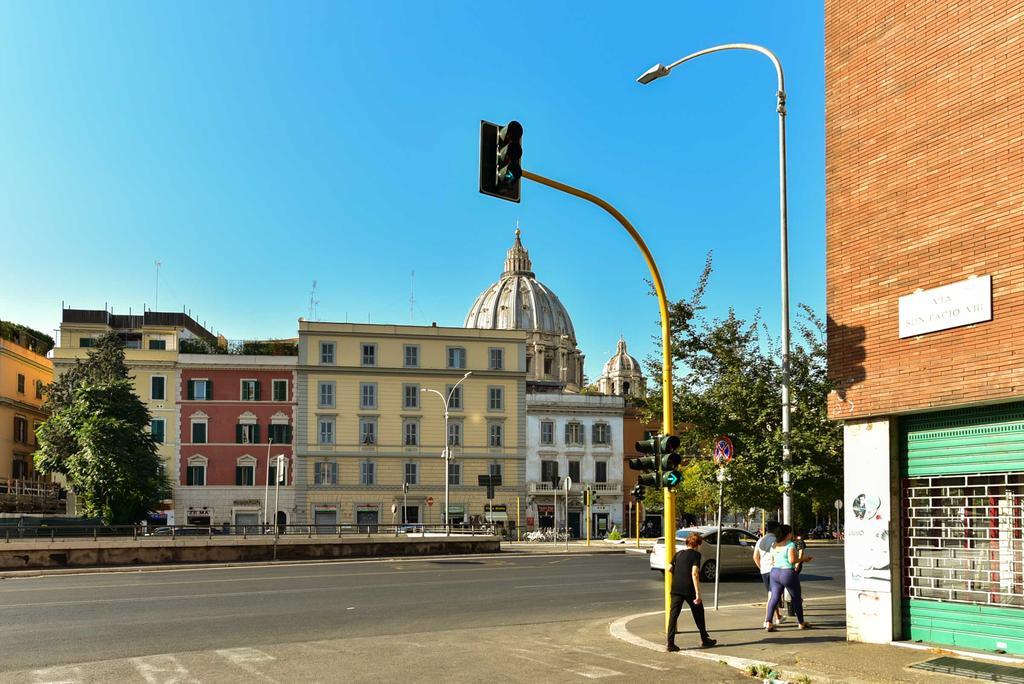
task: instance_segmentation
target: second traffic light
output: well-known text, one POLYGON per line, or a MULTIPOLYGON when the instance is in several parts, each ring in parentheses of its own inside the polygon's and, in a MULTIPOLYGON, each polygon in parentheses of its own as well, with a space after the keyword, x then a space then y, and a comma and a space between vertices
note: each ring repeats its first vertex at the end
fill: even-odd
POLYGON ((679 438, 673 435, 658 435, 651 438, 636 442, 635 447, 638 452, 649 456, 629 460, 629 468, 643 472, 638 478, 638 485, 641 489, 645 487, 660 487, 675 488, 682 480, 682 475, 678 470, 682 457, 677 453, 680 443, 679 438))
POLYGON ((518 121, 511 121, 504 126, 481 120, 480 137, 480 170, 479 189, 481 193, 519 203, 520 199, 522 169, 521 164, 523 127, 518 121))

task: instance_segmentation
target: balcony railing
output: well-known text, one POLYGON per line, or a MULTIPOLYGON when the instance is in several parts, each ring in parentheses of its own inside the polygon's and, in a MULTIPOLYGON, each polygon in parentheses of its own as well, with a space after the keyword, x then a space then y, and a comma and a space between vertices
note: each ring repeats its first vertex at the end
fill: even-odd
MULTIPOLYGON (((622 494, 622 482, 606 482, 604 483, 589 483, 592 490, 601 493, 606 493, 610 495, 622 494)), ((528 483, 528 494, 546 494, 550 495, 554 493, 555 489, 550 482, 540 482, 534 481, 528 483)), ((569 493, 581 493, 588 483, 574 482, 573 483, 569 493)), ((564 488, 559 486, 558 491, 563 492, 564 488)))
POLYGON ((21 513, 57 513, 64 512, 66 507, 66 500, 60 497, 61 489, 59 485, 31 480, 16 479, 0 477, 0 512, 21 513))

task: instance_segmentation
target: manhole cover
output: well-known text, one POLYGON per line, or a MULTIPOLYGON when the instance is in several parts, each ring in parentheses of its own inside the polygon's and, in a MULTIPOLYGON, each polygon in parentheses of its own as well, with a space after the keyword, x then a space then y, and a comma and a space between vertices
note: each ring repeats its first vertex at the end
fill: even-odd
POLYGON ((977 679, 985 681, 1012 684, 1024 684, 1024 669, 1017 667, 982 662, 952 657, 940 657, 910 666, 912 670, 916 669, 977 679))

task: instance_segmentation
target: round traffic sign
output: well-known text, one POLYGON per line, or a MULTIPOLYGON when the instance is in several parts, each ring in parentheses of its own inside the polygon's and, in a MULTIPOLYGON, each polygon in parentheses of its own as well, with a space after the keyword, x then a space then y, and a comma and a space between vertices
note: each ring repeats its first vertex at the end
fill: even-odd
POLYGON ((714 445, 713 458, 716 465, 720 465, 730 462, 734 455, 734 447, 732 441, 728 436, 723 435, 716 438, 714 445))
POLYGON ((843 505, 843 501, 841 499, 837 499, 834 503, 834 507, 838 510, 842 509, 843 505))
POLYGON ((429 496, 428 496, 426 500, 426 502, 428 506, 432 506, 434 502, 434 501, 433 497, 429 496))

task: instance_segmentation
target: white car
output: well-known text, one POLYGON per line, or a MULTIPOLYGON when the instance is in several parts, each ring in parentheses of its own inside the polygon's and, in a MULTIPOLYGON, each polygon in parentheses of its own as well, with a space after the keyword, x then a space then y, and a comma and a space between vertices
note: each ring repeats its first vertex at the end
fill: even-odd
MULTIPOLYGON (((756 536, 745 530, 735 527, 723 527, 721 553, 722 573, 737 572, 753 573, 757 570, 753 562, 753 553, 757 540, 756 536)), ((685 540, 692 531, 702 535, 704 542, 699 550, 702 557, 700 573, 701 580, 705 582, 714 581, 717 545, 717 526, 703 526, 678 530, 676 534, 676 553, 685 546, 685 540)), ((666 567, 665 550, 665 541, 663 537, 656 540, 649 557, 650 569, 664 573, 666 567)))

